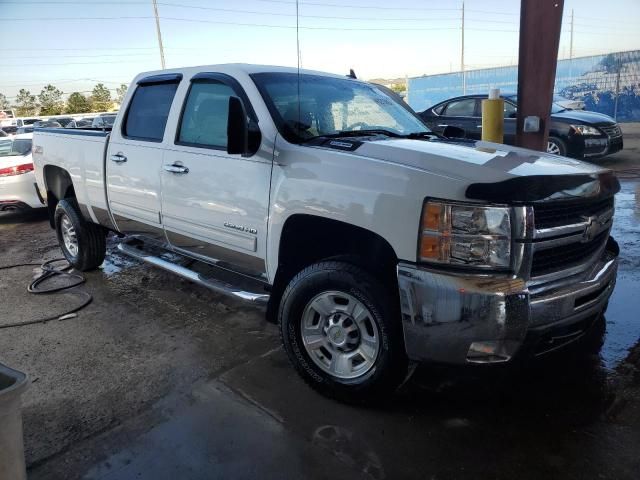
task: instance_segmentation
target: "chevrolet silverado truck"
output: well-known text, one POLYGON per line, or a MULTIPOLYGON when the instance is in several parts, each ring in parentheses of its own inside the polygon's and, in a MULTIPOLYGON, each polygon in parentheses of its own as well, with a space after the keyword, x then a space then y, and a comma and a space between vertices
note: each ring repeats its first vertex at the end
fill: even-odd
POLYGON ((505 145, 446 137, 431 132, 412 110, 383 88, 349 77, 281 67, 243 65, 217 65, 141 73, 133 81, 111 130, 36 129, 33 141, 37 180, 64 256, 79 271, 99 267, 105 258, 105 236, 112 231, 121 237, 120 251, 233 297, 265 306, 267 319, 279 323, 283 346, 297 372, 315 389, 339 399, 365 401, 393 392, 417 363, 492 364, 540 355, 562 347, 586 334, 601 317, 616 281, 618 247, 609 235, 619 183, 609 170, 567 158, 505 145))

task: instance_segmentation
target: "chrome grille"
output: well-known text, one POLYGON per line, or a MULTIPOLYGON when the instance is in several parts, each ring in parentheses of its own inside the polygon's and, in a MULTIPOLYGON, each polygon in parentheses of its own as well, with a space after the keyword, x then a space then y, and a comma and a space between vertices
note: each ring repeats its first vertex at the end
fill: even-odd
POLYGON ((596 254, 602 250, 607 241, 612 223, 614 200, 612 196, 604 198, 584 199, 540 203, 533 206, 534 225, 530 277, 533 278, 570 271, 586 269, 595 259, 596 254))
POLYGON ((606 230, 599 234, 589 242, 583 242, 579 241, 543 250, 536 251, 533 256, 531 272, 531 277, 536 277, 548 274, 553 272, 570 268, 588 260, 599 250, 603 247, 607 240, 610 231, 606 230))
POLYGON ((613 138, 620 137, 622 136, 622 132, 618 124, 608 124, 606 125, 601 125, 597 126, 597 128, 604 132, 608 137, 613 138))
POLYGON ((596 200, 581 200, 575 201, 553 202, 546 204, 542 203, 534 207, 534 220, 536 229, 542 229, 579 223, 584 221, 584 218, 604 212, 613 208, 614 202, 613 197, 596 200))

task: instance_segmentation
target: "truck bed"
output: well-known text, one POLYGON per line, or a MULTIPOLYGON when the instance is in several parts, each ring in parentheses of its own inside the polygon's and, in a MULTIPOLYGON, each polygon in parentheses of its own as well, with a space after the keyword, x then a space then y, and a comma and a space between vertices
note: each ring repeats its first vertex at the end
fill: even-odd
MULTIPOLYGON (((107 211, 104 171, 105 152, 110 132, 104 129, 35 128, 33 138, 33 159, 38 175, 46 175, 46 166, 60 167, 70 173, 74 181, 75 192, 78 203, 83 207, 93 220, 97 221, 93 207, 101 208, 107 211)), ((45 183, 39 178, 39 186, 45 183)))

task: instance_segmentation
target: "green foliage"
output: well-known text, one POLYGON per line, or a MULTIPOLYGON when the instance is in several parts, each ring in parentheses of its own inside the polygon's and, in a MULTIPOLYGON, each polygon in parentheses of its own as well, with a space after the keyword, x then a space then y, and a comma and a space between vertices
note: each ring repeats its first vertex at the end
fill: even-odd
POLYGON ((7 98, 4 94, 0 93, 0 110, 5 110, 10 109, 10 105, 7 98))
POLYGON ((406 91, 406 85, 404 84, 392 84, 390 87, 390 89, 397 93, 402 93, 406 91))
POLYGON ((103 84, 99 82, 94 88, 90 97, 90 100, 92 111, 97 112, 110 110, 112 106, 111 94, 108 88, 103 84))
POLYGON ((125 96, 128 88, 128 84, 121 84, 116 90, 116 100, 114 101, 120 105, 122 105, 125 96))
POLYGON ((87 97, 82 94, 78 92, 73 92, 68 96, 67 103, 66 112, 71 114, 76 113, 86 113, 91 112, 91 103, 87 97))
POLYGON ((37 101, 36 96, 31 94, 29 90, 21 89, 18 93, 16 100, 16 112, 17 116, 29 116, 36 115, 38 111, 38 105, 37 101))
POLYGON ((41 108, 40 113, 42 115, 56 115, 61 114, 64 110, 64 103, 62 99, 63 92, 57 88, 50 84, 47 84, 42 90, 38 97, 41 108))

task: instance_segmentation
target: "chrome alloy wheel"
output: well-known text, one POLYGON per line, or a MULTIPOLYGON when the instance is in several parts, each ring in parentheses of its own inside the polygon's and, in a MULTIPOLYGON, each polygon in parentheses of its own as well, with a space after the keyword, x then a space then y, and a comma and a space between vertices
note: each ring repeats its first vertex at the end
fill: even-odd
POLYGON ((554 142, 550 141, 548 141, 547 146, 547 153, 555 154, 556 155, 561 155, 560 147, 554 142))
POLYGON ((304 347, 315 364, 330 375, 340 379, 351 379, 364 375, 373 367, 380 350, 380 333, 371 313, 365 305, 353 296, 339 291, 326 291, 314 297, 306 306, 301 319, 301 333, 304 347))
POLYGON ((61 228, 62 238, 66 249, 72 256, 76 257, 78 254, 79 248, 77 236, 75 229, 71 221, 67 215, 63 214, 61 217, 61 228))

